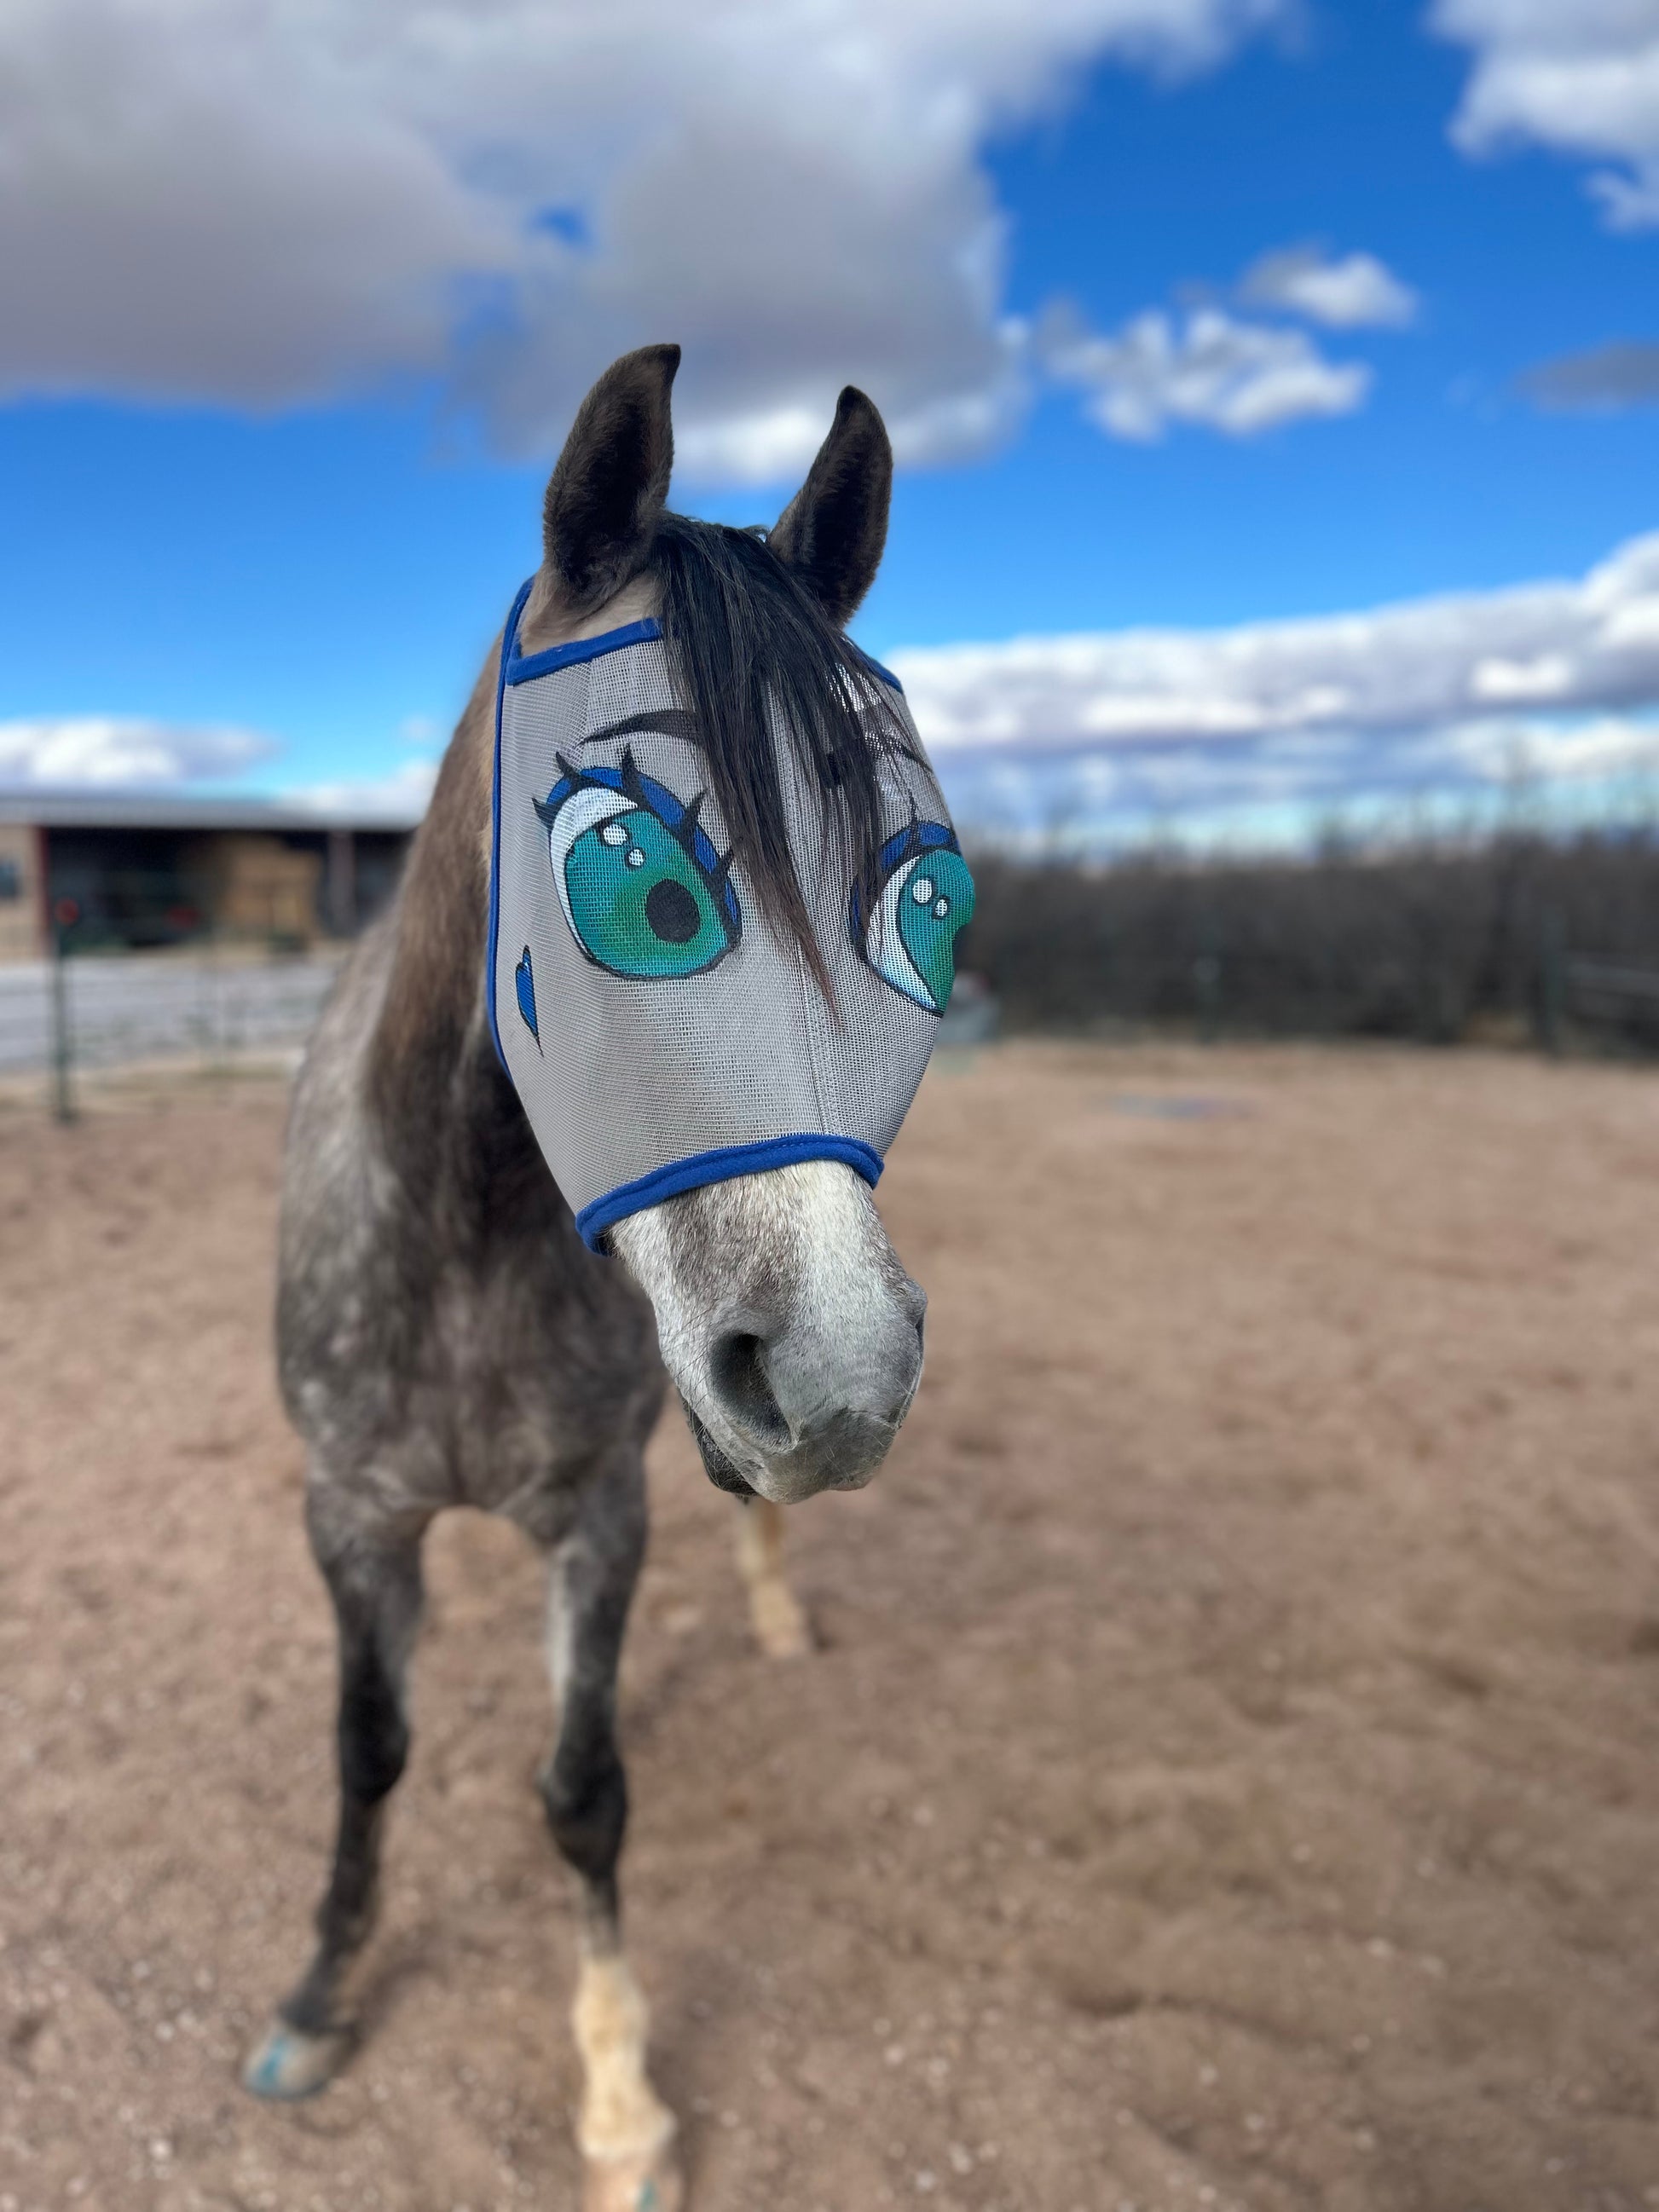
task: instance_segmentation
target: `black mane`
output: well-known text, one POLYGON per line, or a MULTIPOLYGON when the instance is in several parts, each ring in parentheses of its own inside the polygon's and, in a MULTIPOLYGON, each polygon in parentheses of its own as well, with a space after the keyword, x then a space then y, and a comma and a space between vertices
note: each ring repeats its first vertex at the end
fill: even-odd
POLYGON ((881 769, 885 761, 917 756, 888 689, 802 582, 768 547, 762 534, 666 513, 660 517, 648 565, 659 584, 661 622, 682 705, 694 718, 708 763, 710 791, 723 817, 733 857, 743 867, 763 915, 784 939, 793 939, 827 998, 834 995, 791 848, 768 710, 772 702, 811 781, 823 793, 825 853, 866 911, 874 894, 876 858, 884 835, 881 769))

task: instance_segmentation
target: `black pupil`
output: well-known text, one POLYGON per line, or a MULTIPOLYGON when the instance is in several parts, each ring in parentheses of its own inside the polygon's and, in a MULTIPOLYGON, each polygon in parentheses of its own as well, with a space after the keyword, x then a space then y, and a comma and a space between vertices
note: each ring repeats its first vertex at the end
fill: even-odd
POLYGON ((696 936, 701 922, 696 900, 684 884, 670 877, 653 884, 645 900, 645 917, 651 930, 664 942, 680 945, 690 942, 696 936))

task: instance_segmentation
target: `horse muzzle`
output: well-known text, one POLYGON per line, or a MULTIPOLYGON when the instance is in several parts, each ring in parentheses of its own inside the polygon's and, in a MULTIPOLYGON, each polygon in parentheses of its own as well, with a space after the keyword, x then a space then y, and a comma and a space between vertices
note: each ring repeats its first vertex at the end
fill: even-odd
POLYGON ((796 1504, 824 1490, 859 1490, 871 1480, 888 1453, 917 1389, 922 1368, 925 1295, 907 1276, 899 1294, 860 1316, 859 1325, 829 1331, 786 1316, 775 1322, 750 1308, 726 1313, 712 1335, 695 1395, 680 1385, 691 1426, 711 1480, 720 1487, 760 1495, 781 1504, 796 1504))

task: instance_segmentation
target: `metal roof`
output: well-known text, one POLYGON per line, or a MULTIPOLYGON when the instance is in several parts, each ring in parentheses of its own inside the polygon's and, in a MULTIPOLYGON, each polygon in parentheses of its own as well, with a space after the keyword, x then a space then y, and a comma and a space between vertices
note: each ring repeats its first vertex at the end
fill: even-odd
POLYGON ((329 811, 258 798, 194 796, 157 791, 12 786, 0 787, 0 823, 20 823, 50 829, 149 829, 180 831, 326 832, 336 830, 408 834, 416 825, 410 818, 342 810, 329 811))

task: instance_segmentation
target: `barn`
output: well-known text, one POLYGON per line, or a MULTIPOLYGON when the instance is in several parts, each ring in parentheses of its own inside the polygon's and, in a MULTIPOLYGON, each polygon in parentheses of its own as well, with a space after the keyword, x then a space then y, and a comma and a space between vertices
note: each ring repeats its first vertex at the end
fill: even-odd
POLYGON ((0 793, 0 961, 36 960, 48 950, 53 923, 63 929, 66 950, 80 951, 159 949, 212 939, 301 950, 319 939, 350 937, 390 897, 412 830, 407 823, 319 811, 256 799, 191 798, 166 793, 24 788, 0 793))

